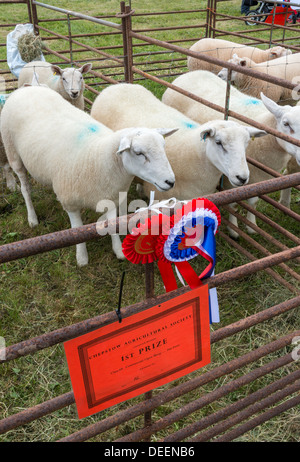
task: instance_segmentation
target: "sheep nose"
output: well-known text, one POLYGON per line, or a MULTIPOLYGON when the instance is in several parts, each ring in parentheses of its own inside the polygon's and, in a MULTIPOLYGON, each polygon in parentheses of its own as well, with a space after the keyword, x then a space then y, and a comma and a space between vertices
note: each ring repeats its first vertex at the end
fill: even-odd
POLYGON ((71 94, 73 98, 76 98, 78 96, 78 92, 76 92, 72 91, 71 94))
POLYGON ((175 182, 173 181, 165 180, 165 183, 171 188, 174 186, 175 182))
POLYGON ((238 175, 236 175, 237 180, 242 184, 245 184, 248 178, 244 178, 238 175))

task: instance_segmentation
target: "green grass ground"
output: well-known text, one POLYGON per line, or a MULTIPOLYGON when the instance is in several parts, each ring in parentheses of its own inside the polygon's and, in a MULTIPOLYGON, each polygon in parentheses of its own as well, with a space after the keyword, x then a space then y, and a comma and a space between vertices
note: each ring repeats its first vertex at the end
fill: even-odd
MULTIPOLYGON (((85 268, 76 268, 75 248, 67 248, 0 265, 0 336, 4 337, 8 345, 114 310, 117 306, 121 276, 124 270, 126 275, 122 302, 124 306, 143 300, 145 296, 143 267, 117 261, 112 254, 110 238, 87 243, 91 263, 85 268)), ((62 344, 0 366, 0 414, 3 418, 70 391, 71 387, 62 344)), ((30 229, 27 224, 26 211, 20 192, 10 193, 2 186, 0 198, 0 243, 3 244, 69 228, 68 219, 52 192, 33 184, 33 201, 41 223, 34 229, 30 229)), ((263 272, 253 275, 218 289, 221 318, 221 323, 212 330, 224 326, 291 298, 292 293, 263 272)), ((286 314, 222 341, 212 346, 212 363, 204 369, 209 370, 297 329, 299 325, 299 313, 294 310, 286 314)), ((71 406, 1 436, 0 441, 55 441, 143 399, 139 397, 81 421, 77 420, 76 407, 71 406)), ((292 409, 241 436, 237 441, 299 441, 299 414, 297 409, 292 409)), ((262 378, 203 409, 154 436, 152 440, 157 441, 168 433, 218 410, 297 368, 299 364, 295 362, 270 375, 262 378)), ((278 356, 273 354, 226 377, 220 378, 197 391, 158 408, 153 414, 153 420, 158 419, 187 403, 278 356)), ((119 12, 119 1, 88 2, 74 1, 49 1, 54 5, 96 16, 119 12)), ((249 262, 239 252, 218 237, 216 274, 249 262)), ((173 14, 172 16, 136 18, 137 28, 158 27, 185 24, 186 16, 173 14)), ((261 202, 258 209, 293 233, 299 236, 299 226, 293 220, 261 202)), ((16 5, 12 11, 8 5, 0 5, 0 23, 26 22, 26 7, 16 5)), ((96 437, 94 441, 110 441, 143 426, 142 417, 96 437)), ((177 0, 168 4, 164 1, 156 2, 153 7, 154 11, 181 10, 183 3, 177 0)), ((221 4, 222 11, 239 16, 239 0, 221 4)), ((74 22, 71 27, 77 33, 95 31, 95 26, 74 22)), ((148 12, 149 2, 137 0, 130 3, 137 13, 148 12)), ((155 293, 160 294, 165 291, 156 268, 155 273, 155 293)), ((189 1, 184 4, 186 9, 201 8, 207 4, 203 1, 189 1)), ((84 223, 96 222, 98 216, 90 211, 84 211, 84 223)), ((299 194, 294 192, 291 207, 295 212, 299 212, 299 194)), ((147 81, 146 86, 160 97, 163 91, 155 84, 147 81)), ((59 33, 66 33, 66 24, 50 23, 59 33)), ((266 241, 256 235, 256 240, 271 251, 277 251, 266 241)), ((116 39, 102 37, 101 46, 114 44, 116 39)), ((174 32, 167 31, 156 37, 168 39, 174 38, 174 32)), ((199 273, 204 263, 199 258, 192 263, 199 273)), ((54 41, 50 46, 61 50, 68 45, 54 41)), ((185 37, 195 37, 195 31, 186 31, 179 34, 185 37)), ((235 30, 237 23, 230 20, 226 25, 227 29, 235 30)), ((4 38, 11 27, 0 29, 0 40, 4 38)), ((288 246, 293 246, 290 242, 272 233, 288 246)), ((137 197, 133 186, 130 191, 130 198, 137 197)), ((271 233, 271 228, 259 222, 260 226, 271 233)), ((178 381, 153 392, 173 387, 178 381)), ((249 249, 260 259, 260 254, 244 244, 249 249)), ((299 265, 292 263, 293 269, 299 272, 299 265)), ((43 15, 52 18, 52 13, 46 11, 43 15)), ((201 374, 203 370, 192 373, 191 377, 201 374)), ((0 56, 2 60, 5 55, 3 47, 0 56)), ((279 192, 272 195, 278 200, 279 192)), ((95 43, 92 38, 85 43, 95 43)), ((189 380, 190 376, 181 380, 189 380)))

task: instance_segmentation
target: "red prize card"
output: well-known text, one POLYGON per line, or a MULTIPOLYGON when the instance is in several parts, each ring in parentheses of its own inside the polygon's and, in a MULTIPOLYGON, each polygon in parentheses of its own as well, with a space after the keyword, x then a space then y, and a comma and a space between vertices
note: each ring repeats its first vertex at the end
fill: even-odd
POLYGON ((116 322, 66 342, 64 345, 79 418, 83 418, 179 378, 210 363, 209 297, 207 284, 185 294, 122 320, 122 323, 116 322))

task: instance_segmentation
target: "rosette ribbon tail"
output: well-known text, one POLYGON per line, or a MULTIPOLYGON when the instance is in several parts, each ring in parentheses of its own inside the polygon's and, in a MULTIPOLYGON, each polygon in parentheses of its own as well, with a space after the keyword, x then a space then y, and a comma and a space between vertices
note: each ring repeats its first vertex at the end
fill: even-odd
POLYGON ((191 289, 197 288, 203 284, 201 280, 197 274, 191 266, 187 261, 182 261, 180 262, 175 262, 175 266, 176 266, 180 273, 187 283, 191 289))
MULTIPOLYGON (((201 245, 197 250, 199 254, 209 261, 209 265, 205 269, 200 275, 199 278, 202 280, 214 275, 214 270, 216 262, 216 244, 214 232, 212 226, 207 226, 205 232, 204 240, 201 245)), ((216 287, 209 290, 210 319, 210 323, 220 322, 218 300, 216 287)))
POLYGON ((177 289, 178 288, 175 276, 172 267, 171 263, 167 261, 164 261, 158 260, 157 263, 163 282, 166 292, 169 292, 177 289))

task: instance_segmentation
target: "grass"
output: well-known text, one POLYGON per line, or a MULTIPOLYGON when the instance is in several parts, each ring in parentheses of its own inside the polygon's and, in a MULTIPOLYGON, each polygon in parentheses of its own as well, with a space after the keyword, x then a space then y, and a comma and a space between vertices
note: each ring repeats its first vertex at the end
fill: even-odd
MULTIPOLYGON (((114 310, 117 306, 121 276, 124 270, 126 275, 122 301, 122 307, 145 299, 144 268, 125 261, 119 262, 113 257, 110 238, 87 243, 90 261, 87 267, 77 269, 75 261, 75 247, 67 248, 4 264, 0 267, 0 336, 4 337, 8 345, 114 310)), ((0 415, 5 417, 70 391, 71 387, 62 345, 53 347, 8 363, 1 366, 0 387, 0 415)), ((0 197, 0 243, 4 244, 69 228, 68 219, 52 192, 33 183, 33 200, 40 222, 36 229, 30 229, 27 223, 25 206, 19 192, 9 194, 2 183, 2 193, 0 197)), ((292 294, 263 271, 218 288, 221 317, 220 325, 212 326, 212 330, 224 326, 291 298, 292 294)), ((212 363, 201 370, 154 391, 155 394, 230 361, 294 330, 299 326, 299 312, 293 311, 212 345, 212 363)), ((81 421, 77 420, 76 406, 70 406, 38 420, 0 436, 0 441, 55 441, 143 399, 138 397, 81 421)), ((298 365, 294 363, 251 383, 212 403, 153 436, 153 441, 157 441, 164 436, 230 404, 296 369, 298 365)), ((237 441, 298 441, 299 414, 295 408, 240 436, 237 441)), ((210 392, 278 356, 274 353, 225 377, 220 378, 195 391, 162 406, 153 412, 153 419, 157 420, 200 396, 210 392)), ((87 10, 85 1, 49 1, 50 4, 99 16, 119 11, 119 1, 89 2, 87 10)), ((249 262, 247 258, 218 237, 216 274, 249 262)), ((152 28, 173 25, 191 24, 191 15, 174 14, 165 16, 134 17, 134 28, 152 28)), ((94 441, 112 441, 144 425, 141 417, 94 437, 94 441)), ((299 234, 299 224, 261 201, 258 209, 294 234, 299 234)), ((0 11, 0 23, 26 22, 26 7, 3 5, 0 11)), ((155 11, 182 10, 182 3, 177 0, 169 4, 163 1, 155 3, 155 11)), ((74 21, 71 27, 75 34, 95 32, 95 25, 74 21)), ((240 1, 231 1, 220 5, 222 11, 238 16, 240 1)), ((138 0, 131 3, 137 13, 148 12, 149 2, 138 0)), ((113 36, 103 36, 97 46, 114 46, 120 39, 113 36)), ((155 294, 164 293, 163 285, 156 267, 155 272, 155 294)), ((164 90, 153 82, 142 82, 160 98, 164 90)), ((290 242, 259 221, 260 226, 290 247, 290 242)), ((174 31, 152 32, 157 38, 174 39, 174 31)), ((96 222, 98 216, 90 211, 84 211, 84 223, 96 222)), ((299 213, 299 193, 293 192, 291 208, 299 213)), ((189 1, 184 6, 191 9, 204 7, 207 2, 189 1)), ((188 30, 180 32, 181 37, 193 39, 200 31, 188 30)), ((256 235, 254 238, 272 252, 277 251, 270 243, 256 235)), ((66 34, 66 23, 50 23, 59 33, 66 34)), ((52 49, 62 50, 69 44, 50 41, 52 49)), ((195 259, 192 264, 199 273, 203 267, 202 259, 195 259)), ((225 24, 228 30, 236 30, 236 21, 229 21, 225 24)), ((0 28, 0 42, 12 28, 0 28)), ((252 249, 247 243, 242 243, 259 258, 263 256, 252 249)), ((89 59, 91 54, 79 53, 74 56, 89 59)), ((158 48, 147 47, 142 50, 149 54, 158 48)), ((130 191, 130 199, 137 197, 133 186, 130 191)), ((43 17, 53 17, 51 12, 43 11, 43 17)), ((95 44, 95 39, 90 38, 85 43, 95 44)), ((299 265, 291 263, 295 271, 299 271, 299 265)), ((2 47, 0 57, 5 60, 5 53, 2 47)), ((278 199, 280 193, 275 193, 271 196, 278 199)), ((290 276, 283 276, 294 284, 290 276)), ((170 68, 166 73, 172 79, 170 68)), ((90 92, 87 97, 95 98, 90 92)), ((226 212, 222 211, 222 216, 227 216, 226 212)))

